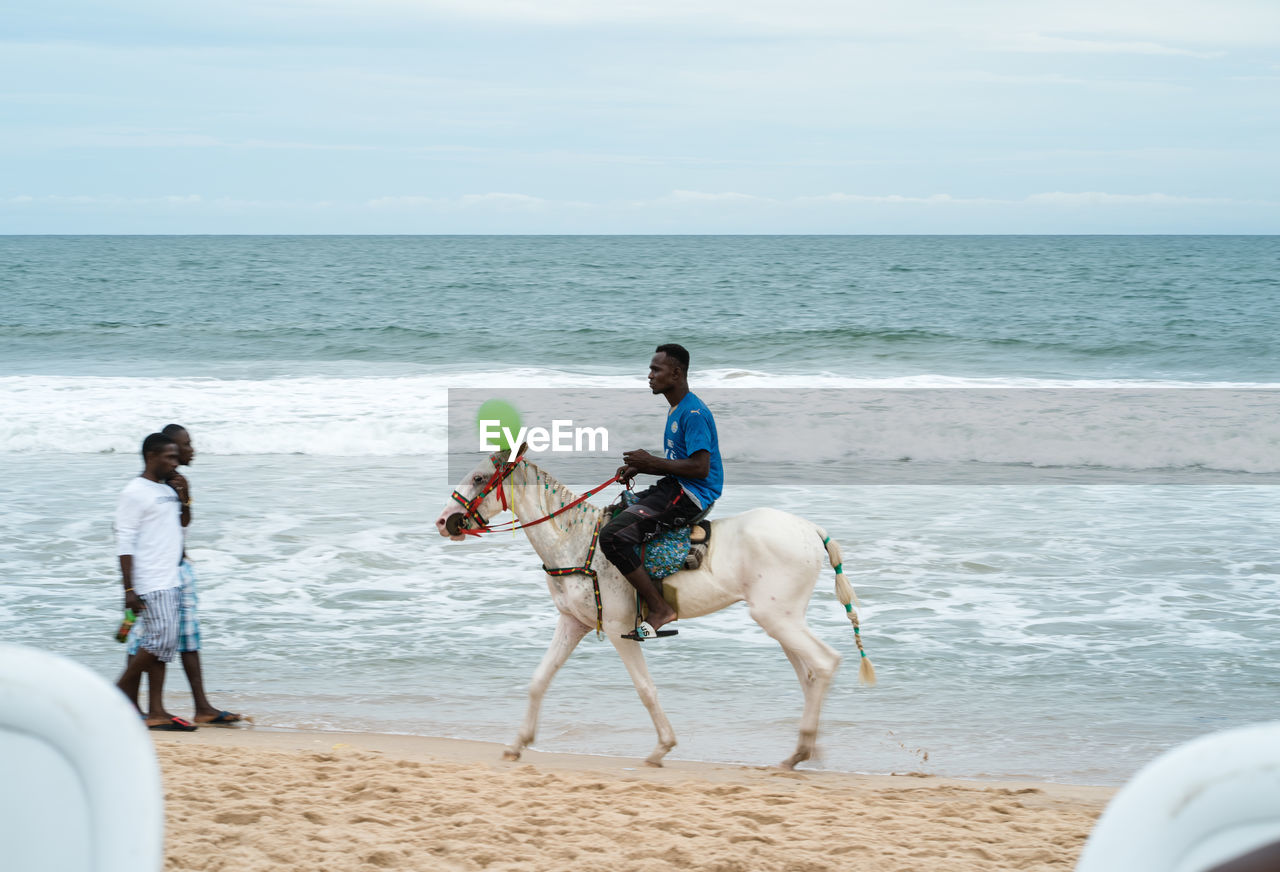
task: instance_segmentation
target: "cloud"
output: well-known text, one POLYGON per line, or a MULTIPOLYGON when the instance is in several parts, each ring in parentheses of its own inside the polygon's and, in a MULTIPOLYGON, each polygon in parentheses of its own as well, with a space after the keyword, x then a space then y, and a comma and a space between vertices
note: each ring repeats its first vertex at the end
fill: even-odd
POLYGON ((1026 202, 1036 204, 1074 206, 1131 206, 1135 205, 1174 206, 1219 205, 1261 205, 1255 201, 1246 201, 1224 198, 1189 197, 1158 193, 1134 194, 1120 194, 1100 192, 1050 192, 1031 195, 1026 198, 1026 202))
POLYGON ((110 194, 86 195, 39 195, 21 194, 0 199, 0 203, 29 208, 48 207, 92 207, 104 211, 115 210, 119 211, 142 210, 158 207, 182 207, 188 210, 218 211, 252 209, 305 209, 328 208, 339 204, 331 200, 248 199, 223 196, 209 197, 198 194, 142 196, 129 196, 110 194))
POLYGON ((432 152, 450 150, 441 148, 395 146, 389 147, 341 142, 316 142, 299 139, 275 140, 249 137, 219 136, 185 130, 146 127, 128 128, 110 126, 94 127, 73 126, 59 127, 46 122, 42 125, 29 125, 22 128, 21 140, 25 145, 46 148, 90 148, 126 150, 161 149, 287 150, 333 152, 361 152, 390 150, 432 152))
POLYGON ((576 209, 593 208, 595 204, 570 200, 554 200, 518 193, 491 192, 480 194, 466 194, 455 197, 435 197, 411 195, 385 196, 366 200, 364 206, 376 210, 419 210, 452 211, 466 210, 508 212, 533 212, 563 209, 576 209))
POLYGON ((1263 201, 1208 197, 1194 197, 1157 193, 1129 194, 1098 192, 1058 192, 1035 193, 1022 198, 955 197, 945 194, 936 194, 928 196, 874 195, 835 193, 794 199, 794 203, 832 203, 940 206, 972 206, 976 205, 1017 206, 1023 205, 1044 206, 1171 206, 1274 205, 1263 201))
POLYGON ((20 195, 10 197, 5 201, 14 205, 31 205, 46 204, 58 206, 104 206, 127 207, 145 207, 161 205, 198 205, 208 202, 198 194, 171 195, 140 197, 129 197, 117 195, 44 195, 40 196, 20 195))
POLYGON ((1269 201, 1211 197, 1197 197, 1159 193, 1128 194, 1092 191, 1035 193, 1022 198, 958 197, 943 193, 927 195, 867 194, 840 192, 780 198, 736 192, 709 192, 679 189, 649 200, 587 202, 579 200, 556 200, 518 193, 494 192, 447 197, 412 195, 393 195, 346 203, 336 200, 260 200, 225 197, 205 197, 198 194, 150 196, 92 195, 44 195, 18 194, 0 201, 13 206, 96 206, 119 207, 182 206, 214 208, 269 208, 292 207, 364 208, 374 210, 485 210, 527 212, 539 211, 630 208, 664 209, 694 205, 753 205, 791 209, 827 205, 908 206, 958 208, 973 206, 1152 206, 1169 207, 1246 205, 1255 206, 1279 205, 1269 201))
POLYGON ((1145 206, 1168 207, 1243 205, 1257 206, 1276 205, 1265 201, 1210 197, 1197 197, 1156 193, 1130 194, 1089 191, 1083 192, 1044 192, 1017 198, 983 197, 958 197, 943 193, 924 195, 846 193, 840 192, 784 198, 771 198, 741 193, 713 193, 685 190, 677 190, 663 197, 635 203, 642 206, 657 207, 697 203, 748 203, 792 208, 823 205, 938 207, 953 209, 977 206, 1014 206, 1079 207, 1145 206))
POLYGON ((230 144, 220 138, 204 134, 175 131, 133 130, 103 130, 74 134, 64 130, 58 132, 59 138, 65 141, 75 135, 74 143, 78 147, 122 148, 128 149, 147 148, 220 148, 230 144))
POLYGON ((706 192, 687 190, 676 190, 652 202, 659 204, 719 203, 772 203, 777 201, 771 199, 754 195, 735 192, 706 192))
POLYGON ((312 11, 337 19, 358 15, 363 22, 379 17, 398 21, 449 18, 505 25, 532 25, 547 28, 650 28, 684 36, 752 34, 772 39, 797 36, 866 41, 905 39, 960 43, 983 42, 994 34, 1081 34, 1079 41, 1064 37, 1062 51, 1103 51, 1148 54, 1203 54, 1165 43, 1185 42, 1197 46, 1219 43, 1276 45, 1280 40, 1280 4, 1264 0, 1079 0, 1066 5, 1058 0, 984 0, 968 3, 941 3, 936 0, 902 0, 890 5, 878 0, 730 0, 610 0, 292 0, 296 18, 312 11), (1096 40, 1100 48, 1087 47, 1096 40))
POLYGON ((1079 44, 1021 49, 1036 51, 1096 51, 1204 56, 1210 47, 1280 44, 1280 5, 1270 0, 1038 0, 974 0, 968 3, 945 3, 934 0, 793 0, 697 0, 414 0, 225 0, 217 4, 169 4, 162 9, 145 0, 127 0, 106 4, 67 0, 54 15, 38 4, 16 5, 10 32, 29 36, 9 43, 62 40, 81 44, 164 45, 184 50, 194 46, 375 44, 396 37, 412 42, 445 28, 479 28, 491 36, 534 28, 542 32, 612 31, 632 37, 646 32, 685 40, 751 38, 773 43, 789 39, 977 45, 1033 33, 1035 39, 1079 44))
POLYGON ((409 209, 440 208, 448 205, 450 201, 444 198, 437 198, 422 196, 385 196, 367 200, 365 206, 374 209, 409 209))
POLYGON ((822 195, 799 197, 795 199, 795 203, 841 203, 898 204, 930 205, 931 206, 1002 202, 994 200, 978 198, 956 198, 946 194, 936 194, 923 197, 898 195, 899 194, 881 195, 849 194, 837 192, 822 195))
POLYGON ((517 210, 522 211, 531 211, 540 210, 552 205, 552 201, 537 197, 522 194, 493 192, 495 193, 462 195, 456 202, 464 208, 472 208, 476 207, 485 208, 490 207, 505 211, 517 210))
POLYGON ((1153 42, 1137 41, 1085 39, 1049 36, 1037 33, 1017 35, 1005 44, 1005 50, 1010 51, 1036 53, 1103 54, 1124 54, 1180 56, 1208 59, 1224 56, 1222 51, 1205 52, 1168 46, 1153 42))
POLYGON ((1276 233, 1277 202, 1158 193, 1044 192, 1018 197, 959 196, 944 194, 830 192, 816 195, 767 197, 742 192, 681 189, 639 201, 620 196, 588 202, 509 192, 468 193, 460 196, 390 195, 368 199, 290 200, 242 199, 192 194, 153 196, 21 194, 0 198, 0 229, 10 233, 409 233, 623 234, 646 233, 880 234, 887 233, 1276 233))

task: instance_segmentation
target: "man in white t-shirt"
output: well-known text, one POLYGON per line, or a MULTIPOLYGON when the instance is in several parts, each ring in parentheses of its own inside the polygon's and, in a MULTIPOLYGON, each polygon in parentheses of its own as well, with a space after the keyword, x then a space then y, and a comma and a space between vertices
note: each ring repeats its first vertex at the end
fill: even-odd
MULTIPOLYGON (((244 720, 242 715, 221 709, 211 703, 205 694, 200 654, 201 638, 198 616, 195 572, 185 553, 178 567, 181 584, 178 653, 192 693, 194 708, 193 722, 198 725, 227 726, 244 720)), ((196 454, 192 438, 186 428, 177 424, 168 424, 159 432, 174 439, 178 449, 180 467, 192 465, 196 454)), ((176 492, 181 504, 180 522, 185 531, 192 519, 190 483, 181 472, 176 472, 165 482, 176 492)), ((127 639, 126 662, 139 650, 142 627, 136 624, 127 639)), ((156 661, 147 674, 154 683, 156 674, 165 672, 164 662, 156 661)), ((163 685, 163 674, 158 681, 163 685)))
MULTIPOLYGON (((179 635, 180 586, 179 564, 183 554, 183 533, 180 517, 181 502, 176 491, 167 483, 179 466, 179 450, 174 438, 157 432, 147 436, 141 447, 145 470, 125 487, 118 501, 115 525, 119 560, 124 588, 124 607, 133 610, 142 626, 140 648, 116 683, 137 708, 140 677, 155 664, 171 662, 177 651, 179 635)), ((157 683, 153 674, 147 723, 152 730, 195 731, 194 724, 165 712, 162 699, 163 672, 157 683)))

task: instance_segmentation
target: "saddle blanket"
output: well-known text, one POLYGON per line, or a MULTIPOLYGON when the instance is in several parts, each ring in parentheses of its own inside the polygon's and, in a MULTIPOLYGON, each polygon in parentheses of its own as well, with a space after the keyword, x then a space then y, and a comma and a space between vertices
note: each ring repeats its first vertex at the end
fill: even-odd
MULTIPOLYGON (((690 538, 691 527, 686 526, 663 531, 637 549, 646 570, 651 578, 656 581, 663 579, 685 568, 685 561, 691 546, 690 538)), ((621 502, 623 508, 634 504, 637 500, 635 494, 629 490, 622 493, 621 502)))

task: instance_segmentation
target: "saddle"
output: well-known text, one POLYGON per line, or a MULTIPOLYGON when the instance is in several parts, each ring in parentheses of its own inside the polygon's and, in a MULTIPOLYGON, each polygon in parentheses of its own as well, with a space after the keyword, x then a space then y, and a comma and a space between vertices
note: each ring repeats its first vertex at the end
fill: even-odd
MULTIPOLYGON (((662 532, 638 548, 639 555, 650 578, 657 582, 681 570, 698 568, 707 553, 711 530, 711 522, 704 520, 711 510, 711 505, 689 521, 689 525, 670 529, 662 532)), ((624 491, 617 506, 618 512, 635 503, 638 498, 630 491, 624 491)))

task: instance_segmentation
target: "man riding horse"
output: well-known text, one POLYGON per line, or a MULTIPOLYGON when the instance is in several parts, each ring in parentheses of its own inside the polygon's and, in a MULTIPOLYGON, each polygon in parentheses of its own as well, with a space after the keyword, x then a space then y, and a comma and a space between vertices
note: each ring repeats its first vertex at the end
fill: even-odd
POLYGON ((607 558, 616 566, 648 606, 648 620, 641 623, 629 637, 641 640, 677 634, 675 629, 660 630, 678 617, 674 609, 666 602, 643 565, 638 548, 664 530, 684 526, 707 514, 723 488, 723 471, 714 418, 705 404, 688 389, 689 352, 677 343, 658 346, 649 366, 648 384, 654 394, 663 394, 670 405, 664 430, 665 459, 640 449, 625 452, 617 476, 626 485, 639 473, 663 476, 657 483, 640 494, 637 501, 615 516, 600 532, 600 545, 607 558))
MULTIPOLYGON (((629 480, 641 472, 665 477, 641 496, 643 511, 627 510, 602 528, 607 513, 585 501, 614 480, 579 496, 518 452, 498 452, 483 459, 462 478, 435 523, 440 535, 458 540, 495 531, 486 519, 510 511, 540 560, 548 592, 559 614, 553 638, 529 683, 527 710, 514 740, 504 752, 504 759, 516 760, 534 740, 542 701, 553 677, 593 627, 616 648, 657 731, 658 744, 644 762, 657 767, 676 744, 675 732, 658 702, 657 689, 644 661, 642 640, 654 637, 677 616, 661 597, 636 556, 636 547, 663 526, 687 523, 719 496, 723 478, 714 422, 708 410, 687 388, 688 353, 677 345, 663 345, 651 362, 649 383, 654 393, 664 393, 671 405, 664 431, 665 460, 641 451, 626 452, 619 476, 629 480), (648 626, 635 627, 637 590, 650 607, 648 626), (606 560, 598 545, 603 542, 613 563, 606 560), (543 523, 557 517, 566 519, 560 523, 543 523)), ((813 757, 822 704, 841 660, 839 652, 813 634, 806 621, 807 606, 824 562, 835 571, 835 591, 852 625, 860 659, 859 680, 874 684, 874 671, 863 650, 853 588, 844 575, 840 546, 825 529, 809 520, 773 508, 761 507, 715 521, 713 541, 699 567, 678 573, 679 619, 694 619, 745 601, 750 617, 781 646, 796 672, 804 698, 796 750, 781 764, 789 769, 813 757)), ((598 705, 599 687, 580 688, 584 700, 598 705)))

